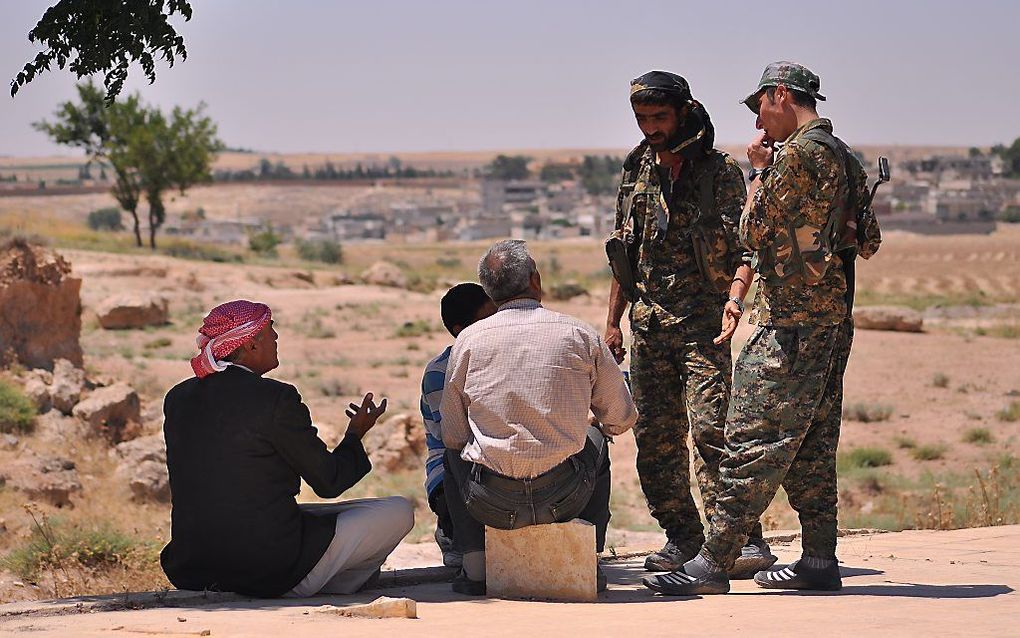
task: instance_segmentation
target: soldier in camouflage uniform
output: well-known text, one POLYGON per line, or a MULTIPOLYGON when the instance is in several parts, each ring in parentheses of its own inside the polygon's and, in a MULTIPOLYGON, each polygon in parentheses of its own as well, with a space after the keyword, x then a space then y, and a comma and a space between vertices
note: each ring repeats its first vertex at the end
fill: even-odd
MULTIPOLYGON (((697 478, 707 517, 712 517, 719 485, 719 465, 724 449, 724 424, 729 400, 732 360, 728 341, 743 309, 743 299, 751 279, 750 256, 737 242, 737 225, 746 194, 742 173, 734 159, 712 147, 714 133, 707 112, 692 97, 686 81, 680 76, 655 70, 632 81, 631 98, 638 124, 647 137, 626 159, 618 198, 616 229, 633 233, 636 291, 630 313, 633 349, 630 378, 640 417, 635 428, 638 474, 652 514, 666 532, 667 542, 663 549, 646 557, 646 569, 665 571, 676 569, 695 555, 704 540, 704 527, 691 493, 687 435, 692 433, 697 478)), ((613 280, 605 340, 620 362, 624 353, 620 321, 628 301, 617 279, 613 280)), ((747 578, 776 561, 764 541, 758 524, 733 576, 747 578)))
MULTIPOLYGON (((729 592, 726 570, 738 555, 749 530, 783 485, 802 523, 802 559, 781 570, 759 572, 754 579, 762 587, 836 590, 842 586, 835 556, 837 523, 836 456, 841 416, 842 382, 852 336, 852 320, 848 317, 846 272, 842 257, 854 254, 840 251, 843 231, 831 222, 856 202, 868 202, 864 168, 832 134, 832 122, 818 117, 814 104, 821 99, 818 77, 800 64, 781 62, 768 65, 756 91, 744 101, 758 116, 757 128, 765 130, 749 147, 751 190, 739 227, 740 240, 756 254, 759 285, 750 321, 758 326, 741 351, 734 373, 734 387, 726 423, 726 454, 720 469, 723 484, 707 539, 698 556, 673 573, 644 579, 647 587, 673 596, 729 592), (786 142, 773 160, 773 140, 786 142)), ((858 245, 864 257, 877 250, 877 235, 858 245)))

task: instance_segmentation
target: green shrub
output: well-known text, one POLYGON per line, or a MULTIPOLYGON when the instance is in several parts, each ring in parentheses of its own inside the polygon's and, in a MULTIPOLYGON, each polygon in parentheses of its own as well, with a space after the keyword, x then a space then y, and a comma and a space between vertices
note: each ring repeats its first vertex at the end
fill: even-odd
POLYGON ((85 525, 70 525, 57 521, 51 521, 45 517, 37 518, 33 514, 34 525, 31 535, 21 544, 0 560, 0 565, 27 580, 35 580, 43 569, 61 568, 73 562, 86 567, 101 567, 122 564, 137 552, 154 552, 153 548, 132 538, 104 523, 85 525))
POLYGON ((846 461, 847 465, 853 468, 868 468, 884 466, 892 464, 892 454, 885 449, 879 448, 863 447, 861 448, 856 448, 846 455, 846 461))
POLYGON ((943 444, 925 444, 912 449, 911 454, 914 459, 923 461, 936 460, 943 458, 947 447, 943 444))
POLYGON ((1015 422, 1020 420, 1020 401, 1012 401, 1008 406, 997 412, 997 418, 1003 421, 1010 422, 1015 422))
POLYGON ((847 404, 843 406, 842 415, 844 419, 868 423, 885 421, 890 418, 894 410, 893 406, 880 403, 870 403, 856 402, 858 403, 847 404))
POLYGON ((8 381, 0 379, 0 432, 28 432, 32 430, 37 411, 34 402, 24 394, 19 387, 8 381))
POLYGON ((87 217, 87 225, 91 230, 98 231, 120 231, 124 229, 122 213, 120 209, 115 207, 107 207, 91 211, 87 217))
POLYGON ((990 430, 986 428, 972 428, 966 431, 963 438, 964 442, 982 445, 988 444, 994 442, 994 437, 990 430))
POLYGON ((272 227, 268 227, 263 230, 252 233, 249 237, 249 248, 257 254, 263 257, 277 257, 276 247, 281 243, 282 239, 273 231, 272 227))
POLYGON ((948 376, 941 372, 939 372, 934 375, 932 383, 933 386, 939 388, 947 388, 949 384, 950 380, 948 376))
POLYGON ((341 245, 333 241, 321 240, 297 240, 296 247, 299 256, 302 260, 320 262, 330 264, 340 264, 343 260, 343 253, 341 245))
POLYGON ((424 320, 407 321, 395 331, 395 336, 402 338, 424 336, 432 333, 434 329, 430 323, 424 320))
POLYGON ((169 338, 161 337, 146 343, 143 347, 147 350, 153 350, 169 346, 173 343, 169 338))
POLYGON ((914 448, 918 445, 915 440, 909 437, 905 436, 898 436, 894 438, 894 440, 900 449, 910 449, 914 448))

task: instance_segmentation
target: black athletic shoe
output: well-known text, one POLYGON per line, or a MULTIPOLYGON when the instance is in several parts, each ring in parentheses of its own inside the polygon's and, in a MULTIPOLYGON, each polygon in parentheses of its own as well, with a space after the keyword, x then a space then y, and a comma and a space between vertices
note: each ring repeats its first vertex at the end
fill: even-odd
POLYGON ((700 542, 695 548, 690 544, 680 545, 669 539, 662 549, 647 556, 643 567, 648 571, 673 571, 681 569, 684 564, 696 556, 700 548, 700 542))
POLYGON ((456 593, 471 596, 482 596, 486 595, 486 585, 485 581, 480 581, 469 579, 463 569, 454 577, 452 584, 452 590, 456 593))
POLYGON ((643 578, 643 585, 661 594, 675 596, 691 596, 707 594, 724 594, 730 591, 729 579, 726 573, 722 571, 713 572, 701 577, 695 577, 687 574, 681 570, 665 573, 643 578))
POLYGON ((776 556, 772 554, 769 545, 761 538, 751 538, 741 551, 741 555, 737 558, 733 566, 729 571, 729 578, 735 580, 752 579, 758 572, 768 569, 778 560, 776 556))
POLYGON ((841 590, 842 584, 838 565, 835 561, 827 567, 819 569, 800 565, 800 561, 796 561, 789 566, 776 570, 760 572, 754 576, 755 583, 764 588, 781 589, 836 591, 841 590))

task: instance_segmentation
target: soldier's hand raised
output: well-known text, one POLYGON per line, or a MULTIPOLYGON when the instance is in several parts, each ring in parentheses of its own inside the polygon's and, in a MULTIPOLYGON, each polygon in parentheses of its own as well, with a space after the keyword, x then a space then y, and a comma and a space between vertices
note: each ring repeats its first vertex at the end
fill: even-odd
POLYGON ((764 131, 758 134, 747 148, 747 157, 752 167, 761 170, 773 164, 774 142, 764 131))

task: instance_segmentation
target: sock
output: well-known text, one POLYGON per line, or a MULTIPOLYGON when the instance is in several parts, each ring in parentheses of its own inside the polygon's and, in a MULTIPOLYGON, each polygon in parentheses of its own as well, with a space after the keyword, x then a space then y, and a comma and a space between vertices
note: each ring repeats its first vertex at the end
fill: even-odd
POLYGON ((463 556, 463 568, 466 575, 469 579, 476 581, 485 581, 486 576, 485 567, 485 551, 466 552, 463 556))
POLYGON ((836 559, 826 559, 809 556, 802 556, 797 565, 802 565, 809 568, 818 570, 827 568, 836 563, 836 559))
POLYGON ((682 571, 691 576, 698 578, 720 572, 722 571, 720 567, 702 554, 700 552, 696 557, 686 562, 683 566, 682 571))

